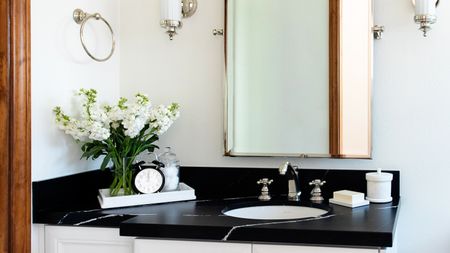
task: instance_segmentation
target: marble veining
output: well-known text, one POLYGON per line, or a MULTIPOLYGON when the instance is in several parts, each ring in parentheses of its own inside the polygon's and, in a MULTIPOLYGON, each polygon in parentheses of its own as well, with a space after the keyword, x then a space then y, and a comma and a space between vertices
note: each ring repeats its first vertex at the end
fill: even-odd
MULTIPOLYGON (((240 197, 224 198, 222 199, 223 201, 236 200, 253 199, 258 196, 242 196, 244 197, 240 197)), ((217 201, 217 199, 203 199, 201 200, 191 200, 194 202, 199 203, 210 202, 217 201)))
POLYGON ((156 216, 159 214, 151 213, 127 213, 123 215, 132 216, 139 216, 137 215, 142 216, 156 216))
POLYGON ((236 229, 248 227, 252 227, 270 225, 275 225, 286 224, 304 222, 313 221, 330 218, 336 216, 336 214, 331 214, 329 215, 316 217, 304 219, 292 220, 282 221, 270 222, 258 223, 241 225, 232 227, 228 233, 226 234, 222 240, 223 241, 227 241, 229 237, 236 229))
POLYGON ((64 215, 57 223, 58 225, 63 224, 63 221, 69 216, 75 214, 84 214, 94 212, 98 212, 102 210, 103 209, 90 209, 88 210, 82 210, 69 212, 64 215))
POLYGON ((119 214, 112 214, 108 215, 102 216, 95 218, 93 218, 88 220, 73 224, 74 226, 78 226, 93 222, 98 220, 114 217, 122 217, 125 215, 119 214))
POLYGON ((182 216, 187 217, 208 217, 217 216, 215 215, 199 214, 198 214, 182 214, 182 216))
POLYGON ((384 207, 376 208, 380 210, 387 209, 396 209, 399 207, 397 206, 387 206, 389 207, 384 207))
POLYGON ((73 212, 68 212, 70 213, 66 213, 57 223, 59 225, 63 223, 64 219, 65 219, 73 212))
MULTIPOLYGON (((72 225, 78 226, 99 220, 107 218, 116 217, 135 216, 156 216, 159 214, 153 213, 122 213, 118 214, 110 214, 94 218, 84 221, 79 222, 72 225)), ((65 219, 71 215, 83 213, 87 213, 97 211, 101 211, 101 209, 97 209, 99 210, 92 210, 80 211, 70 212, 64 215, 57 223, 57 225, 65 224, 64 223, 65 219)))

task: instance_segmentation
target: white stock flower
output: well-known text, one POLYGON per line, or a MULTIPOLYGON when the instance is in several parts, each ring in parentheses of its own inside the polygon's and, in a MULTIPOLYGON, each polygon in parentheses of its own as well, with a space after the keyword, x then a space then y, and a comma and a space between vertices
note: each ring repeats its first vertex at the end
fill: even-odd
POLYGON ((57 122, 64 131, 75 139, 77 140, 84 141, 88 138, 92 140, 102 141, 108 139, 110 135, 109 124, 110 126, 110 120, 107 114, 109 107, 100 107, 96 101, 96 91, 91 89, 90 90, 80 89, 81 90, 77 93, 81 100, 79 100, 82 105, 81 116, 79 120, 69 117, 62 112, 61 108, 57 107, 54 110, 57 122))
POLYGON ((121 109, 117 106, 113 106, 109 112, 107 114, 108 117, 111 122, 117 122, 123 120, 126 113, 125 111, 121 109))
POLYGON ((64 130, 65 133, 72 136, 75 140, 83 141, 87 138, 89 134, 85 128, 83 127, 82 123, 76 120, 72 119, 71 119, 64 124, 59 124, 59 128, 63 130, 64 130))
POLYGON ((111 121, 107 114, 106 108, 98 106, 95 102, 89 106, 89 117, 82 122, 82 124, 89 134, 88 135, 89 139, 93 140, 102 141, 108 139, 110 135, 110 131, 109 127, 111 121))
POLYGON ((110 133, 109 129, 105 128, 103 124, 99 122, 92 122, 90 125, 90 133, 89 138, 93 140, 102 141, 108 139, 110 135, 110 133))
POLYGON ((136 103, 131 104, 125 111, 125 115, 122 121, 122 125, 124 126, 126 135, 132 138, 136 137, 145 126, 147 123, 150 116, 150 105, 140 103, 140 101, 136 101, 136 103))
POLYGON ((150 115, 150 126, 154 129, 155 129, 157 134, 160 135, 166 132, 171 125, 173 124, 174 120, 178 117, 179 113, 175 112, 175 113, 170 110, 169 108, 162 105, 157 106, 157 107, 152 109, 150 115))
POLYGON ((90 119, 95 122, 99 122, 105 125, 109 125, 110 121, 106 112, 105 109, 100 107, 96 104, 95 106, 91 107, 91 114, 90 119))
POLYGON ((130 103, 127 103, 126 99, 122 99, 122 104, 120 101, 119 104, 118 109, 114 108, 114 120, 121 120, 123 126, 125 130, 124 134, 132 138, 138 136, 141 131, 145 126, 148 122, 150 115, 151 103, 147 96, 142 94, 137 94, 134 101, 130 103))
POLYGON ((89 90, 81 89, 78 93, 82 107, 80 119, 71 118, 63 113, 60 107, 55 107, 54 111, 59 128, 63 130, 77 140, 84 141, 88 139, 99 141, 103 141, 111 137, 111 129, 117 129, 123 127, 124 134, 134 139, 147 125, 156 132, 159 136, 168 130, 168 129, 179 116, 180 113, 178 104, 172 104, 166 108, 163 104, 153 108, 147 95, 139 93, 135 95, 134 100, 130 102, 125 98, 120 98, 117 105, 100 107, 96 100, 97 92, 91 89, 89 90))

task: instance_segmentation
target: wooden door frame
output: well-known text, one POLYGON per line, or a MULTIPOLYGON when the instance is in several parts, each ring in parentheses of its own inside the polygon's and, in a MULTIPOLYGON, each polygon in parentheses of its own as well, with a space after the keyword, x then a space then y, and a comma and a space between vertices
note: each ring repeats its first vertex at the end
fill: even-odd
POLYGON ((2 160, 0 166, 0 252, 23 253, 31 251, 31 101, 30 96, 31 92, 30 73, 30 0, 1 0, 0 5, 0 115, 0 153, 2 160))

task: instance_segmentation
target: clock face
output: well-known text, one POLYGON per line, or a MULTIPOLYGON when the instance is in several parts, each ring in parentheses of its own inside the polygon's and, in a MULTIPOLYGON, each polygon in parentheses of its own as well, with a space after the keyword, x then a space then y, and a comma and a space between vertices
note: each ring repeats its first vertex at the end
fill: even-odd
POLYGON ((154 193, 158 191, 163 187, 164 181, 164 176, 161 171, 158 170, 153 168, 147 168, 142 170, 137 173, 134 180, 135 188, 141 193, 147 194, 148 193, 154 193))

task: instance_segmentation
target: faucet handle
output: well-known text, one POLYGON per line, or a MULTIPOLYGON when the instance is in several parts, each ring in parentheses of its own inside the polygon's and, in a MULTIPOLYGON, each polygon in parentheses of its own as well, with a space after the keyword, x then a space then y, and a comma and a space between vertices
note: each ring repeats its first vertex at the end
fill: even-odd
POLYGON ((322 193, 320 187, 324 185, 326 182, 327 181, 322 181, 318 179, 317 179, 310 182, 309 185, 314 185, 314 187, 311 192, 311 199, 310 197, 311 202, 316 203, 321 203, 325 200, 324 199, 321 194, 322 193))
POLYGON ((271 178, 270 180, 267 178, 263 178, 257 181, 258 186, 260 184, 266 185, 270 185, 273 181, 271 178))
POLYGON ((327 182, 325 181, 321 181, 320 179, 316 179, 314 180, 310 182, 309 181, 309 185, 313 185, 322 186, 327 182))
POLYGON ((268 186, 274 181, 271 178, 270 180, 267 178, 263 178, 257 181, 258 186, 259 185, 262 184, 263 186, 261 190, 261 192, 260 196, 257 198, 261 201, 267 201, 271 200, 271 196, 270 195, 268 186))

